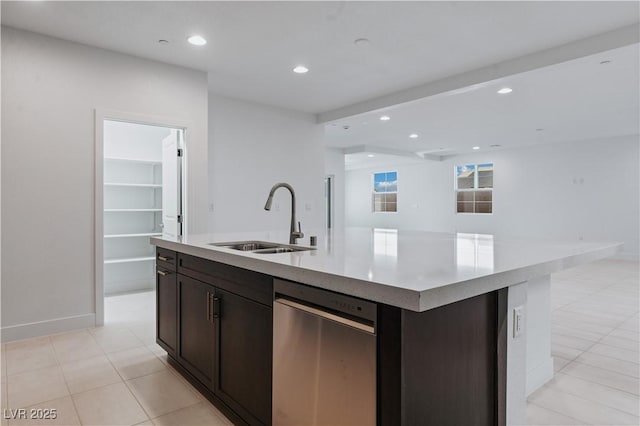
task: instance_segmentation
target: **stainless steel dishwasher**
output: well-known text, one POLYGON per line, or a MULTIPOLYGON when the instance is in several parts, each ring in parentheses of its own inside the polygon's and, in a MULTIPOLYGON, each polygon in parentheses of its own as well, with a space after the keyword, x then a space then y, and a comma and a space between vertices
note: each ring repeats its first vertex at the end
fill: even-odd
POLYGON ((303 426, 310 425, 345 426, 376 425, 376 304, 347 296, 277 279, 274 283, 275 297, 274 309, 273 394, 273 426, 303 426))

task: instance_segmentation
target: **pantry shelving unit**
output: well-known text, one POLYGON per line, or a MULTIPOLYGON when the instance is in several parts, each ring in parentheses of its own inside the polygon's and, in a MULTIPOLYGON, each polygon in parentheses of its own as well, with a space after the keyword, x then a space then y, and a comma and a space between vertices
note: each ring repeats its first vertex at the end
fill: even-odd
POLYGON ((137 291, 151 290, 155 288, 155 271, 153 246, 149 244, 149 237, 162 235, 162 177, 161 146, 158 140, 157 152, 149 153, 148 158, 140 158, 139 151, 136 158, 116 157, 104 157, 104 295, 111 295, 137 291))

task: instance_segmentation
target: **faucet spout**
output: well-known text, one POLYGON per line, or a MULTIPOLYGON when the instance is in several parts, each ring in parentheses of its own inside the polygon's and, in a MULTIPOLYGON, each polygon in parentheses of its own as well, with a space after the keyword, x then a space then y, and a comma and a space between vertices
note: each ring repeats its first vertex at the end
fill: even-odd
POLYGON ((296 221, 295 214, 295 207, 296 203, 295 196, 295 192, 291 185, 284 183, 276 183, 271 189, 264 207, 265 210, 270 211, 275 191, 280 188, 286 188, 290 192, 291 196, 291 212, 290 233, 289 244, 296 244, 296 240, 305 236, 301 231, 301 227, 298 221, 298 231, 296 231, 295 226, 296 221))

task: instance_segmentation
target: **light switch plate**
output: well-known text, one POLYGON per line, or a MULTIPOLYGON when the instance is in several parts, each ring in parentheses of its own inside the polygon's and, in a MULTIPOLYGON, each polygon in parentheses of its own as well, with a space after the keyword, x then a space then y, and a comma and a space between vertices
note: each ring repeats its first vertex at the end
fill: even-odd
POLYGON ((523 306, 520 306, 513 309, 513 338, 517 338, 524 333, 524 315, 523 306))

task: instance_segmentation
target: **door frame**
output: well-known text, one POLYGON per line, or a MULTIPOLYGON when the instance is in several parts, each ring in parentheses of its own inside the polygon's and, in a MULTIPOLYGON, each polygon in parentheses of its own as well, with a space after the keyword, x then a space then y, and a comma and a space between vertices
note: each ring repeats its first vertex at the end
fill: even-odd
POLYGON ((181 171, 182 216, 183 220, 182 233, 186 234, 188 230, 188 221, 184 218, 188 217, 187 204, 187 178, 187 165, 188 151, 187 147, 188 129, 194 126, 191 122, 170 117, 158 116, 106 109, 96 108, 94 112, 94 208, 93 216, 94 220, 94 263, 93 267, 94 283, 94 298, 95 326, 100 326, 104 324, 104 261, 103 257, 104 231, 103 226, 104 216, 103 212, 104 164, 104 121, 109 120, 164 127, 182 129, 182 143, 183 155, 181 171))
POLYGON ((331 229, 335 228, 335 213, 334 215, 335 205, 334 201, 335 199, 334 195, 335 189, 335 174, 325 174, 325 204, 324 208, 325 212, 325 229, 331 229))

